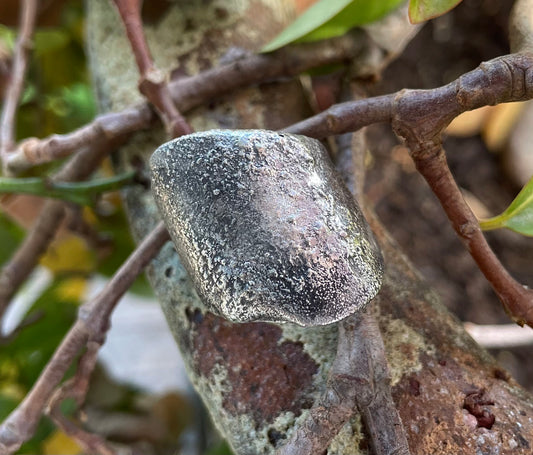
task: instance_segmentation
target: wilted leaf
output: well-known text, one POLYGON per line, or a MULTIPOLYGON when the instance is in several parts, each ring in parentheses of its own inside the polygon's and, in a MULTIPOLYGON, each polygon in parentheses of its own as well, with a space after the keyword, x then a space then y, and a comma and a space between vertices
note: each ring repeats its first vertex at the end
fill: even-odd
POLYGON ((533 177, 522 189, 515 199, 503 213, 495 217, 485 220, 480 220, 480 225, 483 230, 491 230, 505 227, 528 236, 533 236, 533 177))
POLYGON ((462 0, 410 0, 409 7, 409 18, 412 23, 420 23, 444 14, 459 4, 462 0))
POLYGON ((377 20, 400 4, 403 0, 382 0, 378 1, 358 0, 321 0, 309 8, 261 50, 265 52, 269 52, 293 42, 314 41, 342 35, 352 28, 364 24, 377 20))

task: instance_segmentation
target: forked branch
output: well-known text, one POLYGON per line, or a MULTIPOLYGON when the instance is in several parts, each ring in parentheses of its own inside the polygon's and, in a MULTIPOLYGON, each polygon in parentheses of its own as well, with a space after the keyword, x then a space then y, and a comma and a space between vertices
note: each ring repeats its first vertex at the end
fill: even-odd
MULTIPOLYGON (((316 43, 299 45, 264 55, 252 55, 236 61, 210 69, 197 75, 172 81, 168 85, 171 96, 180 112, 186 112, 214 98, 241 87, 282 77, 293 76, 312 68, 330 64, 349 62, 357 56, 369 41, 363 33, 352 33, 341 37, 316 43)), ((94 121, 68 134, 51 136, 42 140, 31 138, 22 141, 9 157, 7 165, 12 173, 20 172, 32 166, 64 158, 83 148, 91 148, 95 140, 109 142, 149 127, 155 120, 154 114, 147 103, 118 112, 106 113, 95 118, 94 121)))
POLYGON ((171 137, 177 137, 193 131, 176 107, 170 94, 165 74, 155 66, 145 38, 141 16, 141 0, 113 0, 120 14, 125 27, 140 74, 139 90, 153 105, 160 115, 167 130, 171 137))
POLYGON ((339 104, 317 115, 289 127, 285 131, 319 138, 348 132, 376 122, 391 122, 394 132, 407 143, 417 167, 439 199, 455 230, 502 302, 506 310, 514 321, 521 325, 527 324, 533 328, 533 291, 514 280, 494 254, 482 233, 476 218, 464 200, 459 189, 450 172, 441 145, 443 131, 451 120, 463 112, 484 106, 514 101, 524 101, 533 98, 533 54, 523 53, 506 55, 484 63, 477 68, 445 86, 429 90, 405 90, 389 95, 339 104))

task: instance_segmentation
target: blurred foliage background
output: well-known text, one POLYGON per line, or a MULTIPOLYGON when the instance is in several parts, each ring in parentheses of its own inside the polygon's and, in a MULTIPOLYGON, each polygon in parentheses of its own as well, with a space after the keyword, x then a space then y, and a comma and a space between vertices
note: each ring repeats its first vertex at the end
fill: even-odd
MULTIPOLYGON (((5 419, 31 387, 76 317, 78 307, 86 295, 88 280, 94 273, 110 276, 134 249, 118 194, 103 195, 93 207, 72 207, 67 220, 27 284, 21 289, 3 322, 0 340, 0 421, 5 419), (17 307, 15 316, 12 307, 17 307)), ((17 140, 29 137, 43 137, 56 133, 68 132, 92 120, 96 113, 96 106, 87 69, 84 47, 84 21, 83 2, 74 0, 55 0, 41 2, 31 59, 17 118, 17 140)), ((44 201, 38 197, 15 195, 0 195, 0 264, 4 264, 14 252, 40 212, 44 201)), ((0 5, 0 97, 3 98, 10 72, 13 48, 17 32, 20 0, 1 0, 0 5)), ((60 431, 47 419, 43 418, 35 436, 20 449, 19 454, 78 454, 80 450, 76 443, 60 431)), ((123 387, 120 393, 106 399, 106 406, 134 413, 145 412, 135 401, 138 397, 128 387, 123 387)), ((132 290, 143 295, 152 295, 145 279, 140 278, 132 290)), ((58 164, 31 171, 37 175, 48 175, 58 164)), ((98 173, 102 176, 111 175, 108 162, 98 173)), ((111 383, 102 373, 95 375, 98 382, 111 383)), ((64 412, 69 413, 68 404, 64 412)))

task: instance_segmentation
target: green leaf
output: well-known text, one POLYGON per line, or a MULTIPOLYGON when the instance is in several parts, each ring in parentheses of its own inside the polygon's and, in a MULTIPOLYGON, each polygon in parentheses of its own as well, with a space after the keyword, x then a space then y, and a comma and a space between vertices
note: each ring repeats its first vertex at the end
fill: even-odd
POLYGON ((452 9, 459 4, 463 0, 410 0, 409 5, 409 18, 412 24, 420 23, 444 14, 452 9))
POLYGON ((224 440, 211 447, 206 450, 205 455, 233 455, 233 453, 227 442, 224 440))
POLYGON ((490 230, 502 228, 507 228, 527 236, 533 236, 533 179, 532 177, 509 206, 503 213, 495 217, 485 220, 480 220, 480 225, 483 230, 490 230))
POLYGON ((320 0, 310 7, 291 24, 261 50, 264 52, 269 52, 293 42, 306 42, 329 38, 342 35, 352 28, 361 25, 377 20, 400 4, 404 0, 320 0))

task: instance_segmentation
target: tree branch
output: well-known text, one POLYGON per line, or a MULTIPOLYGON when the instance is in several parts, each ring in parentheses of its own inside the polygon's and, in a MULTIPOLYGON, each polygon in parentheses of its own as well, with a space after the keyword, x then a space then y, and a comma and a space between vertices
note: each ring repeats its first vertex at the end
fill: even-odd
POLYGON ((444 153, 441 147, 441 134, 450 121, 462 112, 483 106, 515 101, 523 101, 533 98, 533 54, 511 54, 494 59, 463 75, 455 81, 445 86, 429 90, 403 90, 395 94, 339 104, 317 115, 285 129, 288 132, 302 134, 317 138, 348 132, 378 121, 391 121, 394 132, 410 147, 412 157, 419 171, 424 177, 441 203, 454 228, 498 296, 512 319, 520 325, 527 324, 533 327, 533 291, 523 286, 512 278, 492 251, 481 231, 477 220, 465 201, 447 166, 444 153))
MULTIPOLYGON (((369 41, 363 33, 353 33, 342 37, 311 44, 303 44, 264 55, 254 55, 208 70, 197 75, 170 82, 168 86, 172 98, 181 112, 185 112, 227 92, 256 83, 295 75, 312 68, 337 63, 347 62, 356 57, 369 41)), ((21 142, 16 149, 9 157, 7 164, 11 172, 16 173, 35 165, 44 163, 68 156, 83 147, 92 147, 92 143, 97 139, 103 141, 111 141, 120 136, 129 135, 136 131, 148 128, 156 118, 147 103, 118 112, 100 115, 91 123, 65 135, 54 135, 44 139, 29 138, 21 142)))
POLYGON ((276 451, 276 455, 295 455, 320 454, 324 452, 345 423, 352 417, 357 408, 360 412, 368 430, 375 455, 393 454, 398 455, 406 455, 410 454, 402 423, 391 395, 390 380, 384 346, 378 326, 374 317, 366 311, 347 318, 340 322, 339 329, 337 354, 329 373, 326 390, 316 405, 310 410, 307 418, 293 433, 285 445, 276 451))
POLYGON ((37 0, 23 0, 21 9, 20 32, 15 46, 13 67, 10 81, 5 91, 5 99, 0 122, 0 157, 5 173, 7 170, 6 164, 8 156, 14 149, 14 128, 15 116, 22 91, 24 83, 28 59, 28 55, 32 47, 32 38, 37 10, 37 0))
POLYGON ((87 350, 81 357, 74 377, 68 380, 54 392, 45 409, 45 412, 64 433, 75 439, 82 448, 88 453, 97 453, 100 455, 114 455, 118 452, 111 445, 100 436, 96 434, 87 432, 82 429, 74 422, 65 417, 60 408, 61 403, 68 398, 73 398, 78 408, 84 403, 89 386, 89 380, 96 364, 97 360, 98 352, 101 346, 101 342, 89 341, 87 344, 87 350))
POLYGON ((520 325, 527 324, 533 328, 533 291, 525 287, 512 278, 489 246, 482 232, 477 219, 466 202, 450 171, 446 161, 444 150, 439 145, 424 149, 418 149, 416 144, 408 144, 413 152, 411 154, 418 170, 426 180, 443 207, 454 229, 493 288, 511 319, 520 325))
POLYGON ((126 29, 126 32, 132 48, 140 74, 139 90, 154 106, 160 115, 168 133, 173 137, 191 133, 192 129, 180 113, 172 100, 165 76, 155 65, 145 38, 140 11, 141 5, 141 0, 114 0, 126 29))
MULTIPOLYGON (((25 281, 52 240, 65 215, 64 202, 52 200, 45 203, 41 212, 34 224, 15 253, 0 271, 0 319, 20 285, 25 281)), ((118 140, 112 142, 98 141, 90 148, 85 149, 66 164, 56 175, 54 179, 60 181, 72 181, 84 179, 92 173, 112 146, 116 146, 118 140)))
POLYGON ((72 362, 87 343, 92 341, 101 344, 109 327, 109 318, 112 311, 119 300, 148 263, 156 256, 162 246, 169 238, 165 227, 161 222, 141 243, 138 247, 122 265, 99 295, 85 304, 80 309, 78 319, 69 331, 34 385, 30 391, 19 405, 0 426, 0 453, 14 453, 33 433, 44 409, 72 362))

